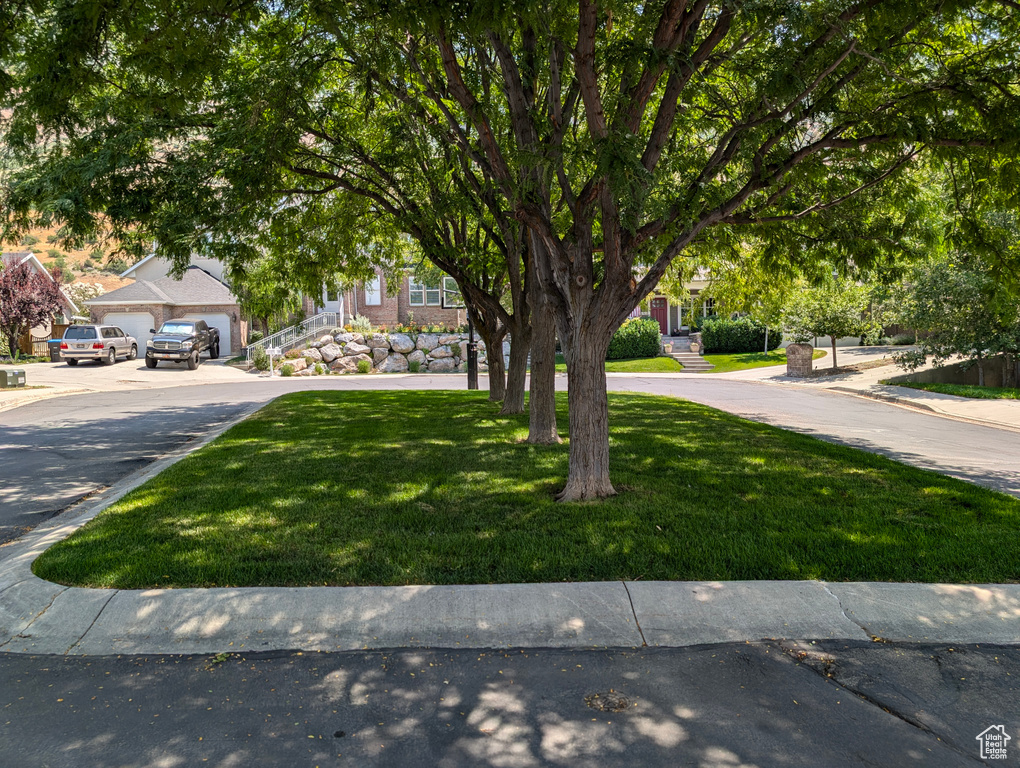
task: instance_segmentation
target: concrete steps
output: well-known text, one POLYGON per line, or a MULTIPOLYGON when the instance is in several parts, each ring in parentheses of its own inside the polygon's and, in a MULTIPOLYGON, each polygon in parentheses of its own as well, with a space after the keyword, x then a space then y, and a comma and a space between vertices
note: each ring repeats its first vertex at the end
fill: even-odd
POLYGON ((694 372, 703 371, 712 370, 715 366, 696 353, 690 352, 680 352, 674 351, 669 355, 674 359, 678 361, 686 370, 694 372))

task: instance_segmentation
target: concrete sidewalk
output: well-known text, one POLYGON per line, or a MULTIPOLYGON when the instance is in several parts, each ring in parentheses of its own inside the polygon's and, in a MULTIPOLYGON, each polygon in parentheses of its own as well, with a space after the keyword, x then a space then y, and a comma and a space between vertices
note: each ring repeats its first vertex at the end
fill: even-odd
POLYGON ((323 651, 401 648, 514 648, 675 647, 761 639, 922 641, 927 642, 1020 644, 1020 585, 949 585, 799 581, 723 582, 616 582, 445 586, 98 590, 66 587, 41 580, 30 572, 32 560, 118 499, 193 449, 162 459, 0 550, 0 652, 85 655, 172 653, 216 653, 242 650, 308 650, 323 651))

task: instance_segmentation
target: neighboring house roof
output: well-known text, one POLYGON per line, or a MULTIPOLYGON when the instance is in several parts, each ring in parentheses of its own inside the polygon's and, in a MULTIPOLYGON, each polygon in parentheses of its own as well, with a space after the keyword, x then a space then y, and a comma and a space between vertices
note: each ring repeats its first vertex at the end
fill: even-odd
POLYGON ((138 268, 155 258, 157 254, 153 253, 128 268, 120 274, 120 277, 125 278, 134 278, 134 273, 138 268))
MULTIPOLYGON (((0 255, 3 260, 15 264, 23 264, 28 263, 36 273, 43 275, 52 282, 53 279, 49 272, 34 254, 28 250, 21 252, 7 252, 0 255)), ((69 318, 78 312, 78 308, 61 287, 60 292, 61 297, 65 305, 66 314, 69 318)))
POLYGON ((153 281, 141 280, 86 302, 91 306, 134 304, 203 305, 236 305, 239 301, 224 284, 199 267, 191 266, 185 271, 180 280, 176 280, 169 276, 163 277, 153 281))

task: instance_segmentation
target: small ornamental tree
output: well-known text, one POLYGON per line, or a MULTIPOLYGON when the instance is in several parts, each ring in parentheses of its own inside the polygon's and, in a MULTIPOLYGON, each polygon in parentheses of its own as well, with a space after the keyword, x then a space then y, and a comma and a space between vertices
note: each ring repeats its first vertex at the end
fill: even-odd
POLYGON ((806 342, 816 337, 830 337, 832 349, 832 369, 837 368, 836 340, 841 337, 863 335, 868 329, 864 318, 868 307, 869 293, 868 288, 849 281, 832 280, 818 287, 802 287, 792 298, 787 307, 784 319, 785 330, 793 336, 794 341, 806 342))
POLYGON ((984 362, 990 355, 1003 354, 1006 360, 1004 386, 1014 386, 1012 359, 1020 350, 1020 301, 979 261, 944 256, 916 266, 908 276, 899 294, 899 322, 920 332, 919 348, 897 355, 897 364, 907 370, 914 370, 924 365, 930 357, 937 366, 952 358, 960 355, 968 365, 978 365, 979 385, 984 385, 984 362))
POLYGON ((44 275, 37 273, 26 263, 7 262, 0 262, 0 331, 6 339, 9 353, 13 358, 17 352, 18 340, 27 330, 48 320, 61 308, 61 297, 58 285, 44 275))

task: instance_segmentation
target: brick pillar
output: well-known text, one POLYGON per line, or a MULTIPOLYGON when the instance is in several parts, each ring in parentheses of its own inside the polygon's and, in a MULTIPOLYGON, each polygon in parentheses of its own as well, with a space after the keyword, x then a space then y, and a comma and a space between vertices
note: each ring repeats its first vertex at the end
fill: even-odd
POLYGON ((787 358, 787 375, 793 377, 806 377, 810 375, 813 369, 813 364, 812 360, 814 348, 811 344, 803 343, 795 343, 789 345, 786 350, 787 358))

